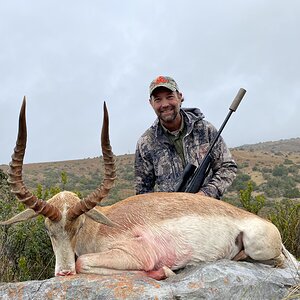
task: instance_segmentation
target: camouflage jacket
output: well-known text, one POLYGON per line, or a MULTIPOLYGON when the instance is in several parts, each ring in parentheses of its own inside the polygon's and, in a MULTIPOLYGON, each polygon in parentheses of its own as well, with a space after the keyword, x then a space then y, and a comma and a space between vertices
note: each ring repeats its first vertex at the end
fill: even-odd
MULTIPOLYGON (((177 153, 174 146, 165 135, 162 127, 157 118, 152 126, 141 136, 137 143, 135 158, 135 177, 136 193, 139 194, 157 191, 173 192, 183 172, 184 166, 180 157, 177 153)), ((212 141, 217 132, 216 128, 210 123, 204 120, 204 116, 198 108, 192 109, 181 109, 186 128, 186 133, 183 139, 183 149, 186 162, 199 166, 212 141)), ((206 195, 219 199, 223 194, 228 186, 230 186, 236 175, 237 166, 231 155, 222 137, 220 137, 214 147, 212 153, 211 173, 207 176, 201 189, 206 195)))

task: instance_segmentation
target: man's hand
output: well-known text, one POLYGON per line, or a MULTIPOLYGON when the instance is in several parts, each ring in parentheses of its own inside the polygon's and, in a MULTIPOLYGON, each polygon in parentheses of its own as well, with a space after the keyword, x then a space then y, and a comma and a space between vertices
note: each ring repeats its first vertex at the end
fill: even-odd
POLYGON ((202 196, 208 196, 202 191, 197 192, 199 193, 195 193, 202 196))

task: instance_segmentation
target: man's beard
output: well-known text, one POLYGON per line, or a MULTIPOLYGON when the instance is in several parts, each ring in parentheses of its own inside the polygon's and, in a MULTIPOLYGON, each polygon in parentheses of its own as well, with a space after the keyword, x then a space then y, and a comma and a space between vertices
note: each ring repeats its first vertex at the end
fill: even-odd
POLYGON ((166 123, 168 123, 173 122, 176 118, 179 112, 180 111, 176 111, 176 108, 172 108, 171 110, 167 110, 167 112, 169 113, 165 114, 166 111, 160 112, 159 117, 160 120, 166 123))

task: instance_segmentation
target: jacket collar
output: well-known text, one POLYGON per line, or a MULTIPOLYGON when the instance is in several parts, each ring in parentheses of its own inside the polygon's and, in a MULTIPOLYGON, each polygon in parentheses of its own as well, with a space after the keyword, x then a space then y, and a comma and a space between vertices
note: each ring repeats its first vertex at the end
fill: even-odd
MULTIPOLYGON (((181 107, 180 112, 183 117, 187 130, 187 135, 188 133, 189 135, 193 128, 196 121, 203 120, 204 118, 204 114, 197 108, 182 108, 181 107)), ((151 126, 154 131, 155 135, 156 138, 165 142, 168 142, 168 140, 164 134, 163 128, 160 124, 158 117, 151 126)))

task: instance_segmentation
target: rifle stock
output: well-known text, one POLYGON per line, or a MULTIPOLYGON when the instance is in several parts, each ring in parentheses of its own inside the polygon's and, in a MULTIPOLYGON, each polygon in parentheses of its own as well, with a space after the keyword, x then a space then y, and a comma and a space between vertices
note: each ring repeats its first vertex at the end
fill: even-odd
POLYGON ((192 176, 193 175, 196 168, 196 166, 190 163, 188 163, 185 168, 182 175, 180 180, 175 189, 176 192, 185 192, 188 184, 192 176))
POLYGON ((229 112, 226 117, 219 130, 213 140, 206 154, 201 162, 201 164, 197 167, 189 163, 185 168, 182 175, 178 185, 176 186, 175 191, 178 192, 184 192, 195 193, 199 192, 203 184, 205 179, 209 172, 211 167, 212 156, 211 155, 213 148, 230 117, 233 112, 235 112, 246 92, 246 89, 240 88, 229 109, 229 112))
POLYGON ((197 168, 196 169, 187 186, 185 190, 185 192, 192 193, 196 193, 200 191, 200 189, 203 185, 205 179, 210 171, 211 165, 212 156, 209 154, 203 159, 199 167, 197 168))

